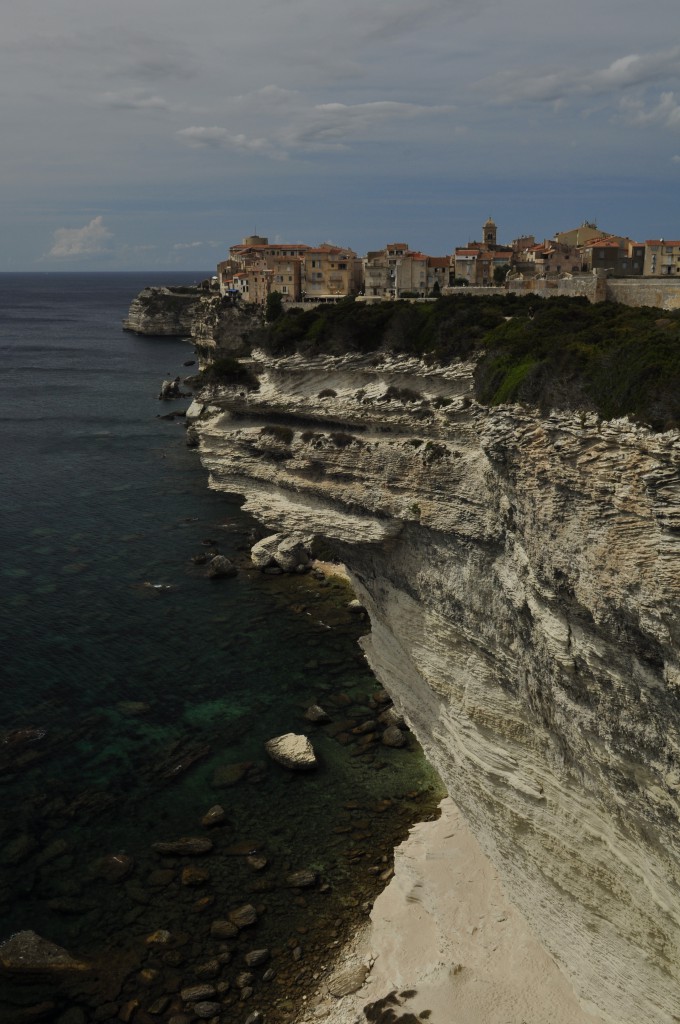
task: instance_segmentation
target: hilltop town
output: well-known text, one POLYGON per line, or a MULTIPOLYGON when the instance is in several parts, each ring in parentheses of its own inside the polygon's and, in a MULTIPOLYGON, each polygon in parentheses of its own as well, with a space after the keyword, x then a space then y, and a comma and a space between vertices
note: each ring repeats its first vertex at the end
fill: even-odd
POLYGON ((390 243, 361 257, 351 248, 326 243, 316 246, 298 243, 270 243, 267 237, 253 235, 230 247, 229 257, 217 265, 217 281, 221 294, 249 303, 264 304, 271 292, 278 292, 284 303, 329 302, 353 295, 368 300, 435 297, 461 287, 507 287, 520 290, 544 290, 561 282, 583 280, 584 286, 595 276, 606 278, 680 278, 680 242, 661 239, 636 242, 627 237, 603 231, 592 221, 538 243, 533 235, 520 237, 507 244, 499 244, 497 224, 490 218, 482 226, 481 239, 456 248, 450 255, 434 256, 413 250, 405 242, 390 243))

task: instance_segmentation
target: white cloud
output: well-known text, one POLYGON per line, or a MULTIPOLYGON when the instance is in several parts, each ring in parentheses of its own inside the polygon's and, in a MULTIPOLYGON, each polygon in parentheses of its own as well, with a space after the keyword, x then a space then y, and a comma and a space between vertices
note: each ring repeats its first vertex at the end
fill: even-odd
POLYGON ((169 105, 164 98, 141 89, 132 89, 119 92, 106 92, 100 95, 99 99, 102 104, 119 109, 148 110, 156 110, 166 111, 170 109, 169 105))
MULTIPOLYGON (((176 133, 180 140, 193 147, 212 148, 227 148, 264 155, 274 159, 284 159, 298 152, 336 151, 349 148, 350 143, 363 140, 393 139, 398 136, 397 123, 409 120, 426 124, 429 118, 449 115, 457 109, 453 105, 428 106, 411 103, 385 100, 354 104, 331 102, 312 105, 296 92, 294 100, 284 106, 271 125, 271 138, 259 137, 254 138, 217 126, 194 126, 180 130, 176 133)), ((286 92, 270 85, 263 90, 236 98, 243 103, 258 102, 263 92, 273 90, 277 97, 286 92)))
POLYGON ((198 248, 203 247, 209 247, 213 248, 217 247, 221 244, 213 239, 208 241, 197 241, 182 243, 177 243, 173 244, 172 249, 178 251, 198 248))
POLYGON ((192 126, 187 128, 178 130, 176 134, 182 142, 194 148, 234 149, 250 153, 258 153, 274 157, 278 155, 272 143, 264 138, 251 138, 241 133, 232 133, 223 127, 215 126, 192 126))
POLYGON ((622 98, 620 105, 623 117, 628 123, 640 125, 660 124, 672 129, 680 127, 680 104, 676 99, 673 91, 662 93, 657 103, 651 107, 646 107, 643 101, 630 98, 622 98))
POLYGON ((54 231, 54 242, 52 247, 49 251, 48 256, 59 258, 74 257, 101 253, 107 251, 106 242, 114 236, 104 225, 102 216, 97 216, 82 228, 60 228, 54 231))
POLYGON ((542 74, 527 75, 523 69, 510 72, 503 72, 488 81, 494 87, 498 103, 507 104, 525 100, 547 102, 566 100, 575 95, 598 96, 633 87, 644 87, 663 80, 680 78, 680 45, 671 49, 642 54, 628 54, 614 60, 607 67, 591 70, 580 68, 576 66, 564 67, 542 74))

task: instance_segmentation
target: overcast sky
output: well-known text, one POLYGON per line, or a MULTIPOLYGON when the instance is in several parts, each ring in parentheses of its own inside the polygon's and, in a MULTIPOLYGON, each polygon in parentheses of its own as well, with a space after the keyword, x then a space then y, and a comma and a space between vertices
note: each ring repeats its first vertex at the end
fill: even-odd
POLYGON ((674 0, 430 0, 36 0, 4 6, 0 47, 0 270, 166 269, 210 269, 241 236, 257 231, 275 241, 336 242, 362 253, 398 240, 437 256, 481 235, 481 224, 491 214, 498 224, 499 242, 530 232, 540 239, 592 219, 604 229, 636 238, 680 237, 680 3, 674 0))

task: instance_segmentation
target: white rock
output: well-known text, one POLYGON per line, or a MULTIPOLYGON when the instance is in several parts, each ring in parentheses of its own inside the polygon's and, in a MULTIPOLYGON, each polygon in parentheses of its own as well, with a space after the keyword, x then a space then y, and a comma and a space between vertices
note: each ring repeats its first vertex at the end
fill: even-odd
POLYGON ((265 748, 270 757, 278 763, 287 768, 295 770, 306 770, 316 767, 317 759, 310 741, 305 735, 289 733, 273 738, 265 743, 265 748))

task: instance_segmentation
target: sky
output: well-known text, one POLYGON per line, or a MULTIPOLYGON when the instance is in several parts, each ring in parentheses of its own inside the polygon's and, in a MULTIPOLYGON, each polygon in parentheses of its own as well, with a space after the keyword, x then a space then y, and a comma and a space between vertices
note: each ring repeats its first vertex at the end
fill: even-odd
POLYGON ((606 231, 641 240, 680 237, 680 5, 676 0, 418 0, 63 0, 24 0, 3 10, 0 40, 0 271, 166 270, 209 270, 244 236, 258 232, 273 241, 347 245, 361 255, 396 240, 436 256, 480 237, 482 224, 491 215, 501 243, 529 233, 542 240, 591 220, 606 231))

